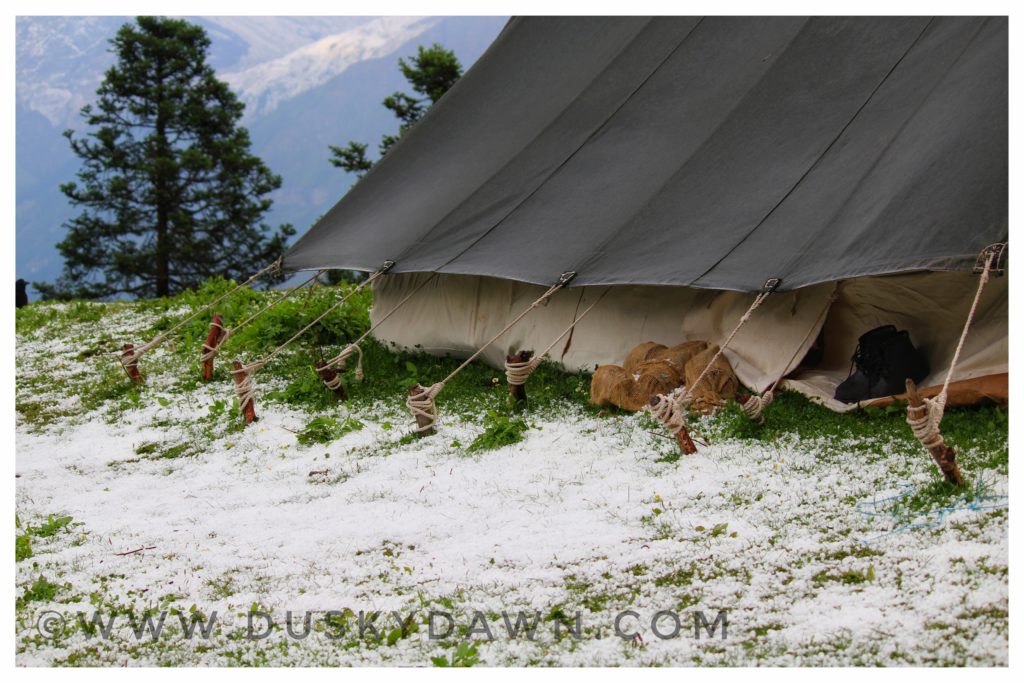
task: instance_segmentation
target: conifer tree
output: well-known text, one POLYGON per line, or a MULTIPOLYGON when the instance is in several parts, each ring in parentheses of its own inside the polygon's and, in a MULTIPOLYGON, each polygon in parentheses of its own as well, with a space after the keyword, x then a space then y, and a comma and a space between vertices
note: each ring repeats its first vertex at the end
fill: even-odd
POLYGON ((210 41, 203 29, 184 20, 155 17, 138 17, 136 22, 123 25, 111 42, 116 62, 106 73, 93 104, 81 109, 89 131, 82 137, 69 130, 64 133, 82 164, 75 181, 61 185, 62 193, 82 212, 65 224, 68 234, 58 247, 65 260, 64 273, 54 285, 34 285, 47 297, 167 296, 198 285, 215 274, 239 280, 280 256, 295 229, 286 224, 274 229, 262 222, 273 201, 267 196, 282 183, 259 158, 251 154, 249 132, 238 124, 245 107, 206 62, 210 41))
MULTIPOLYGON (((430 47, 419 46, 417 54, 407 60, 403 58, 399 59, 399 67, 403 75, 420 97, 397 91, 384 99, 383 104, 400 122, 398 135, 385 135, 378 147, 380 157, 384 156, 397 141, 425 114, 429 107, 438 101, 455 83, 462 76, 462 66, 453 52, 436 43, 430 47)), ((345 147, 329 145, 332 156, 329 161, 335 166, 353 173, 360 179, 374 164, 366 154, 368 145, 351 140, 345 147)))

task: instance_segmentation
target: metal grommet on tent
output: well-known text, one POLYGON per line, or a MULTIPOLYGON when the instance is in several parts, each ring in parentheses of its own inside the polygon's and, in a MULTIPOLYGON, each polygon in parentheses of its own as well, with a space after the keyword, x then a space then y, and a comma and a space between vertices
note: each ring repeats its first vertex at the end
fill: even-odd
POLYGON ((973 273, 981 275, 987 269, 990 275, 1001 276, 1005 274, 1005 261, 1007 253, 1008 243, 995 243, 985 247, 979 254, 975 262, 973 273))

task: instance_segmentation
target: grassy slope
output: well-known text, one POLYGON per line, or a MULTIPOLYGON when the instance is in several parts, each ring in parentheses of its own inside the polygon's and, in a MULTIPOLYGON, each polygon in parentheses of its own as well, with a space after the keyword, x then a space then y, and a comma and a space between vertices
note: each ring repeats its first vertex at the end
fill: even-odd
MULTIPOLYGON (((175 349, 155 351, 140 364, 151 373, 147 385, 137 388, 128 383, 111 352, 127 339, 138 343, 173 325, 186 312, 225 291, 230 283, 212 282, 201 291, 167 299, 130 303, 75 303, 31 306, 16 313, 18 345, 71 341, 78 353, 72 358, 40 355, 18 360, 16 405, 20 432, 41 433, 96 419, 115 423, 127 409, 186 396, 197 387, 197 350, 207 332, 208 317, 204 314, 175 334, 175 349)), ((911 437, 900 409, 876 410, 838 415, 786 391, 768 408, 766 426, 754 427, 735 406, 695 425, 697 433, 714 441, 765 444, 813 443, 820 462, 848 468, 850 458, 879 459, 881 454, 900 455, 893 463, 927 457, 911 437)), ((449 384, 437 403, 443 414, 486 427, 473 443, 451 443, 456 449, 479 450, 516 441, 534 417, 583 413, 613 425, 623 414, 598 410, 587 403, 589 376, 565 373, 550 365, 543 365, 530 381, 530 407, 524 414, 509 414, 502 372, 475 362, 449 384)), ((332 355, 368 326, 369 293, 364 291, 334 313, 258 375, 258 405, 281 404, 304 411, 309 417, 308 438, 323 443, 357 427, 334 419, 338 404, 311 369, 315 358, 332 355)), ((172 443, 143 443, 136 450, 139 460, 179 459, 201 452, 207 443, 241 431, 237 402, 230 393, 226 361, 237 356, 253 361, 293 334, 299 320, 309 320, 336 300, 338 289, 323 287, 281 304, 229 340, 219 359, 215 382, 223 387, 223 398, 189 423, 173 425, 186 434, 172 443)), ((970 488, 966 494, 949 487, 938 478, 899 501, 893 512, 910 520, 985 492, 984 472, 1008 472, 1008 409, 993 406, 948 411, 942 428, 949 443, 957 449, 970 488)), ((403 404, 406 389, 412 382, 433 383, 453 369, 458 361, 392 351, 373 341, 364 344, 366 381, 354 382, 351 369, 345 374, 352 412, 375 413, 396 431, 390 446, 398 450, 412 438, 400 435, 408 421, 403 404)), ((53 538, 75 527, 55 510, 53 518, 20 525, 17 559, 26 564, 53 538)), ((18 613, 23 616, 32 601, 52 599, 62 586, 40 575, 18 588, 18 613)), ((272 296, 246 290, 217 308, 227 321, 242 319, 272 296)), ((566 589, 583 600, 600 604, 611 596, 583 581, 573 583, 569 577, 566 589)), ((838 569, 845 556, 832 558, 837 570, 821 570, 821 581, 865 581, 864 574, 848 575, 838 569)), ((693 577, 668 574, 657 578, 665 585, 688 584, 693 577)), ((660 457, 669 464, 678 458, 668 441, 660 457)), ((1004 611, 984 617, 1004 626, 1008 615, 1004 611)), ((89 597, 111 608, 118 596, 89 597)), ((893 478, 907 475, 894 464, 893 478)), ((653 432, 660 428, 652 420, 644 425, 653 432)))

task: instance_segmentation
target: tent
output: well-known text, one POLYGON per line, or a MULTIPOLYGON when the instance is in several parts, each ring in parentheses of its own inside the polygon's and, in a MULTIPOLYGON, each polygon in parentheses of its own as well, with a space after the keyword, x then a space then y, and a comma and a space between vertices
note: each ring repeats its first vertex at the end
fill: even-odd
MULTIPOLYGON (((824 340, 825 356, 817 366, 789 378, 785 383, 840 410, 848 407, 830 399, 861 333, 884 322, 905 328, 929 358, 933 373, 923 384, 942 383, 976 286, 975 261, 986 246, 1008 240, 1008 20, 1004 17, 663 17, 513 18, 483 56, 419 123, 284 256, 286 270, 337 268, 376 271, 385 260, 396 265, 375 283, 374 322, 394 312, 374 333, 382 340, 439 354, 468 355, 567 271, 576 273, 570 285, 502 337, 482 358, 498 366, 516 348, 543 348, 606 288, 607 296, 575 330, 568 351, 553 358, 573 370, 621 360, 629 348, 642 341, 722 340, 769 280, 778 286, 725 352, 742 383, 758 391, 795 369, 816 339, 824 340), (419 285, 409 302, 394 310, 419 285)), ((1008 278, 994 278, 986 288, 954 379, 993 396, 1007 373, 1008 278)))

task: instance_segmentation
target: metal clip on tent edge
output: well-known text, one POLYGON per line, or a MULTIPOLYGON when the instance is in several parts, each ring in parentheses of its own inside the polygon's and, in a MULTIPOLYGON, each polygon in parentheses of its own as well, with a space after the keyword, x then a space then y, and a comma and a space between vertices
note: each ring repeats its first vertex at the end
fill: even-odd
POLYGON ((385 260, 377 271, 381 274, 384 274, 391 270, 397 263, 393 260, 385 260))
POLYGON ((991 265, 989 269, 990 275, 999 276, 1005 275, 1006 268, 1005 259, 1008 247, 1008 243, 994 243, 983 248, 976 258, 973 273, 979 275, 983 273, 987 262, 991 259, 991 265))
MULTIPOLYGON (((561 274, 552 289, 555 290, 561 289, 567 286, 577 275, 576 271, 566 271, 561 274)), ((545 307, 550 303, 550 298, 546 298, 539 304, 545 307)), ((554 293, 552 290, 550 294, 554 293)))
POLYGON ((782 283, 782 278, 773 277, 766 280, 762 288, 762 292, 767 293, 774 293, 782 283))

